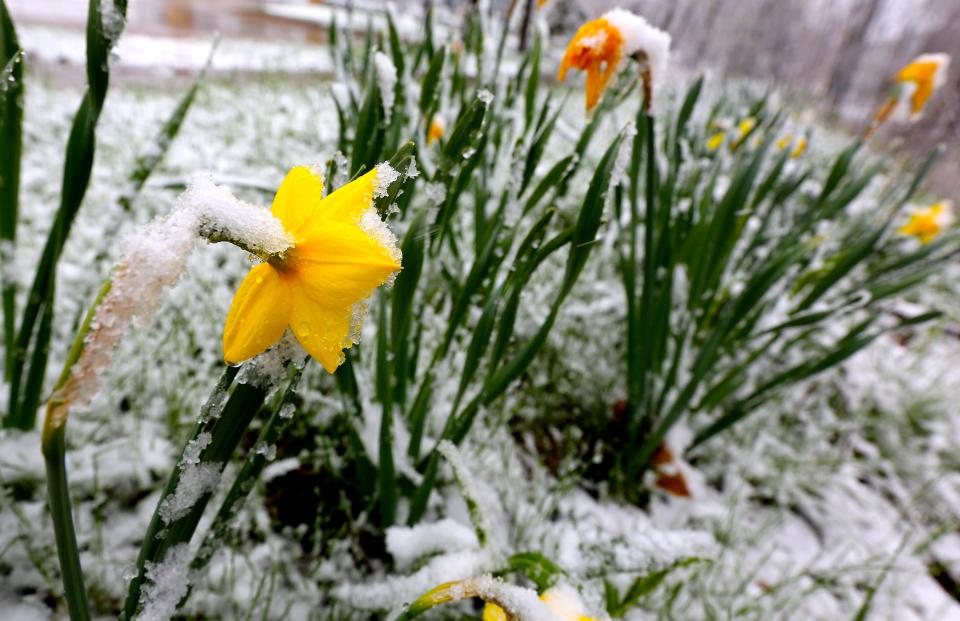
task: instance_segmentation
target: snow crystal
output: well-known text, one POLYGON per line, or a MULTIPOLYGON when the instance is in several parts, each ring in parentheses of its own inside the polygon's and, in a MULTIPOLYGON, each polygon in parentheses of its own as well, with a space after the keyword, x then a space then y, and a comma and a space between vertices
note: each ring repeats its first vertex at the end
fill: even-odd
POLYGON ((415 158, 411 160, 406 171, 405 176, 408 179, 413 179, 419 176, 420 172, 417 167, 415 158))
POLYGON ((490 105, 494 98, 494 94, 490 91, 486 89, 482 89, 477 92, 477 98, 486 106, 490 105))
POLYGON ((189 442, 183 452, 182 463, 188 465, 195 465, 200 463, 200 455, 203 449, 210 445, 212 441, 212 435, 208 432, 201 432, 197 437, 189 442))
POLYGON ((503 580, 487 575, 468 581, 467 588, 485 601, 494 601, 507 612, 524 621, 557 621, 560 617, 545 603, 540 599, 534 590, 505 583, 503 580))
POLYGON ((200 234, 211 241, 229 241, 253 252, 274 255, 281 254, 293 245, 293 240, 280 221, 264 208, 250 204, 238 199, 225 187, 216 185, 209 176, 196 176, 191 182, 180 198, 180 208, 192 213, 197 217, 200 234))
POLYGON ((268 444, 262 441, 255 446, 255 454, 263 456, 266 461, 272 461, 276 458, 277 452, 277 448, 275 444, 268 444))
POLYGON ((371 208, 364 211, 358 222, 359 227, 368 235, 376 240, 397 264, 401 264, 402 256, 401 251, 397 243, 397 239, 395 235, 389 227, 380 217, 376 209, 371 208))
POLYGON ((125 25, 125 17, 116 4, 116 0, 100 0, 99 5, 99 10, 103 34, 110 46, 114 45, 121 34, 125 25))
POLYGON ((296 406, 291 403, 287 403, 282 406, 279 412, 279 417, 283 419, 288 419, 292 418, 296 410, 296 406))
POLYGON ((473 530, 449 518, 446 518, 437 522, 420 524, 412 527, 393 526, 387 529, 386 538, 387 549, 399 569, 409 568, 416 560, 437 552, 448 552, 466 549, 475 549, 480 546, 473 530))
POLYGON ((400 173, 396 170, 387 162, 381 162, 376 167, 377 174, 374 189, 373 198, 380 198, 388 195, 390 187, 399 177, 400 173))
POLYGON ((146 582, 141 593, 142 610, 137 621, 166 621, 173 617, 178 603, 186 593, 189 587, 188 566, 192 558, 188 543, 180 543, 170 548, 166 553, 162 562, 156 563, 147 562, 145 566, 146 582))
POLYGON ((619 30, 624 40, 624 54, 629 55, 639 55, 649 69, 653 83, 653 92, 657 93, 667 71, 671 38, 669 34, 651 25, 642 17, 620 8, 616 8, 602 15, 609 23, 619 30))
POLYGON ((242 368, 237 377, 237 382, 261 388, 269 388, 280 382, 286 374, 288 364, 302 365, 307 355, 292 333, 288 330, 276 344, 261 354, 243 364, 242 368))
POLYGON ((396 83, 398 79, 397 70, 391 58, 382 52, 378 51, 374 53, 374 63, 385 117, 389 123, 391 116, 394 103, 396 83))
POLYGON ((200 498, 214 489, 219 482, 223 465, 222 463, 183 463, 182 468, 174 494, 164 499, 160 506, 159 513, 164 523, 169 524, 186 516, 200 498))

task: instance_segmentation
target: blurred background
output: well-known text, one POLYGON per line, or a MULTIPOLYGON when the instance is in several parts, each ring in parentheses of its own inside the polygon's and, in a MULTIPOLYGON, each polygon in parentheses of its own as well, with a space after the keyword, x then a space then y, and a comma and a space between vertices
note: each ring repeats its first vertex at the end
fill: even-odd
MULTIPOLYGON (((505 11, 512 2, 545 23, 553 35, 563 39, 582 22, 618 5, 636 11, 673 35, 675 68, 695 71, 709 68, 715 75, 752 79, 775 86, 818 114, 821 121, 855 132, 860 129, 887 92, 891 75, 919 53, 944 52, 960 60, 960 0, 550 0, 537 10, 537 0, 491 0, 489 11, 505 11)), ((310 76, 329 72, 329 60, 315 44, 323 44, 327 24, 336 15, 339 23, 365 29, 367 20, 382 18, 385 2, 337 0, 203 0, 130 0, 128 27, 117 50, 117 79, 155 79, 159 76, 193 72, 202 65, 213 32, 240 45, 225 45, 214 62, 214 70, 248 72, 279 71, 310 76), (252 39, 278 44, 273 55, 244 56, 242 41, 252 39)), ((960 72, 955 65, 945 86, 931 102, 919 123, 886 125, 876 143, 902 157, 918 157, 942 142, 949 150, 932 175, 931 188, 955 200, 960 199, 960 145, 960 72)), ((10 0, 11 11, 20 28, 23 47, 60 80, 82 80, 83 37, 86 3, 75 0, 10 0)), ((453 17, 466 1, 397 0, 402 30, 417 32, 424 7, 434 5, 442 22, 445 13, 453 17)))

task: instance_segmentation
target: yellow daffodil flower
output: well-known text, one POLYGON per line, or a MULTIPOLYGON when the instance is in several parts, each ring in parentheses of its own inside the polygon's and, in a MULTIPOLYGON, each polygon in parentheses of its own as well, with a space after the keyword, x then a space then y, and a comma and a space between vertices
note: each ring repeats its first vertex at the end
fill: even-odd
POLYGON ((916 237, 922 244, 927 244, 937 237, 943 229, 951 224, 954 220, 952 203, 948 201, 942 201, 925 208, 914 211, 910 216, 907 223, 898 230, 902 234, 916 237))
POLYGON ((806 151, 808 144, 807 137, 801 137, 795 144, 793 151, 790 154, 790 158, 796 159, 802 156, 806 151))
POLYGON ((291 169, 274 196, 271 211, 294 241, 292 247, 278 256, 263 256, 264 261, 252 268, 240 285, 227 316, 223 337, 224 358, 227 363, 235 364, 259 354, 278 341, 289 327, 305 350, 332 373, 344 359, 343 350, 352 346, 362 314, 356 312, 362 301, 400 269, 400 253, 395 239, 379 218, 373 205, 381 167, 375 169, 324 197, 322 176, 310 168, 299 166, 291 169))
POLYGON ((652 83, 664 73, 669 52, 670 38, 668 34, 652 26, 642 17, 621 9, 613 9, 597 19, 587 22, 580 27, 568 45, 558 71, 558 80, 563 81, 569 68, 586 71, 586 108, 588 112, 594 108, 624 57, 633 57, 640 63, 648 109, 652 95, 652 83))
MULTIPOLYGON (((568 588, 553 587, 541 594, 540 598, 552 612, 556 614, 559 621, 597 621, 585 614, 585 606, 576 593, 568 588)), ((487 602, 483 611, 483 621, 511 621, 506 612, 499 606, 492 602, 487 602)))
POLYGON ((609 23, 604 17, 584 23, 579 29, 567 47, 558 72, 558 80, 563 81, 570 67, 586 71, 586 110, 590 111, 596 106, 603 91, 618 67, 623 51, 623 38, 619 30, 609 23))
POLYGON ((740 121, 737 130, 737 136, 730 144, 730 149, 735 150, 741 146, 757 125, 757 118, 750 116, 752 117, 747 117, 740 121))
POLYGON ((945 83, 949 66, 950 58, 947 54, 923 54, 904 67, 895 75, 894 79, 901 87, 901 97, 909 97, 909 114, 911 121, 919 118, 925 105, 936 90, 945 83))
POLYGON ((776 145, 777 149, 781 151, 788 148, 792 147, 792 150, 789 155, 792 160, 800 157, 805 153, 807 146, 807 140, 805 137, 801 137, 796 141, 791 133, 777 140, 776 145))
POLYGON ((706 143, 706 147, 708 151, 715 151, 720 148, 723 144, 726 138, 726 132, 720 131, 715 133, 709 137, 706 143))
POLYGON ((431 120, 427 131, 426 142, 429 145, 438 140, 444 135, 445 129, 445 125, 442 117, 435 115, 431 120))

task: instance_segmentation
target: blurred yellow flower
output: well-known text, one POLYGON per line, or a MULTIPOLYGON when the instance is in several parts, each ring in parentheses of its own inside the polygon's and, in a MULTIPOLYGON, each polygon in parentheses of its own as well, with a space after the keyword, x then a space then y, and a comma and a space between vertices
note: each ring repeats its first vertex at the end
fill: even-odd
POLYGON ((808 146, 808 142, 806 137, 801 137, 796 143, 793 150, 789 156, 794 159, 801 157, 805 152, 808 146))
POLYGON ((587 22, 580 27, 568 45, 558 71, 558 80, 563 81, 570 67, 586 71, 586 108, 588 112, 594 108, 624 57, 632 57, 640 63, 646 104, 648 114, 652 105, 653 83, 664 74, 669 56, 670 35, 652 26, 642 17, 618 8, 607 12, 600 18, 587 22))
POLYGON ((740 121, 737 130, 737 136, 730 144, 731 150, 735 150, 740 147, 757 125, 757 118, 750 116, 752 117, 747 117, 740 121))
POLYGON ((789 155, 790 158, 794 159, 798 158, 804 154, 807 148, 807 141, 806 137, 801 137, 796 140, 792 134, 787 134, 787 135, 779 139, 776 144, 777 149, 782 151, 782 150, 793 147, 789 155))
POLYGON ((276 193, 271 210, 294 240, 294 246, 279 256, 263 256, 264 261, 252 268, 240 285, 227 316, 223 337, 224 358, 227 363, 234 364, 259 354, 278 341, 289 327, 305 350, 332 373, 344 359, 343 350, 352 346, 362 314, 355 312, 359 304, 400 269, 400 253, 395 239, 379 218, 372 203, 381 171, 379 167, 322 198, 323 182, 318 172, 298 165, 289 172, 276 193))
POLYGON ((726 134, 723 130, 715 133, 709 137, 706 144, 706 148, 710 151, 715 151, 721 147, 724 142, 726 138, 726 134))
POLYGON ((431 120, 427 131, 426 142, 429 145, 438 140, 444 135, 445 129, 445 125, 442 117, 435 115, 431 120))
POLYGON ((945 83, 951 57, 945 54, 923 54, 904 67, 895 75, 894 79, 901 87, 899 99, 903 100, 909 96, 909 115, 912 121, 919 117, 927 102, 937 89, 945 83))
MULTIPOLYGON (((540 598, 552 612, 556 614, 559 621, 596 621, 595 619, 586 615, 584 605, 576 592, 568 588, 554 587, 541 594, 540 598)), ((483 621, 510 621, 508 615, 501 607, 489 601, 485 606, 483 612, 483 621)))
POLYGON ((925 208, 914 211, 910 216, 907 223, 898 230, 902 234, 916 237, 922 244, 927 244, 937 237, 943 229, 951 224, 954 220, 952 203, 948 201, 942 201, 925 208))

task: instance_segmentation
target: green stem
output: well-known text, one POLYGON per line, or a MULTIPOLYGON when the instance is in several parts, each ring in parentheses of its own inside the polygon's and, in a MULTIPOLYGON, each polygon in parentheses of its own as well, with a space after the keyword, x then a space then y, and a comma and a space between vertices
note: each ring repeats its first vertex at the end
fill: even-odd
POLYGON ((71 621, 89 621, 90 616, 72 515, 72 511, 65 462, 65 424, 44 432, 42 446, 46 469, 49 505, 54 527, 55 538, 61 570, 65 596, 71 621))
POLYGON ((108 278, 102 286, 79 328, 52 396, 48 403, 41 443, 41 447, 45 462, 49 503, 65 594, 71 620, 76 621, 90 618, 73 520, 65 462, 65 430, 70 404, 61 397, 60 392, 70 379, 73 366, 80 357, 96 311, 112 286, 112 280, 108 278))

